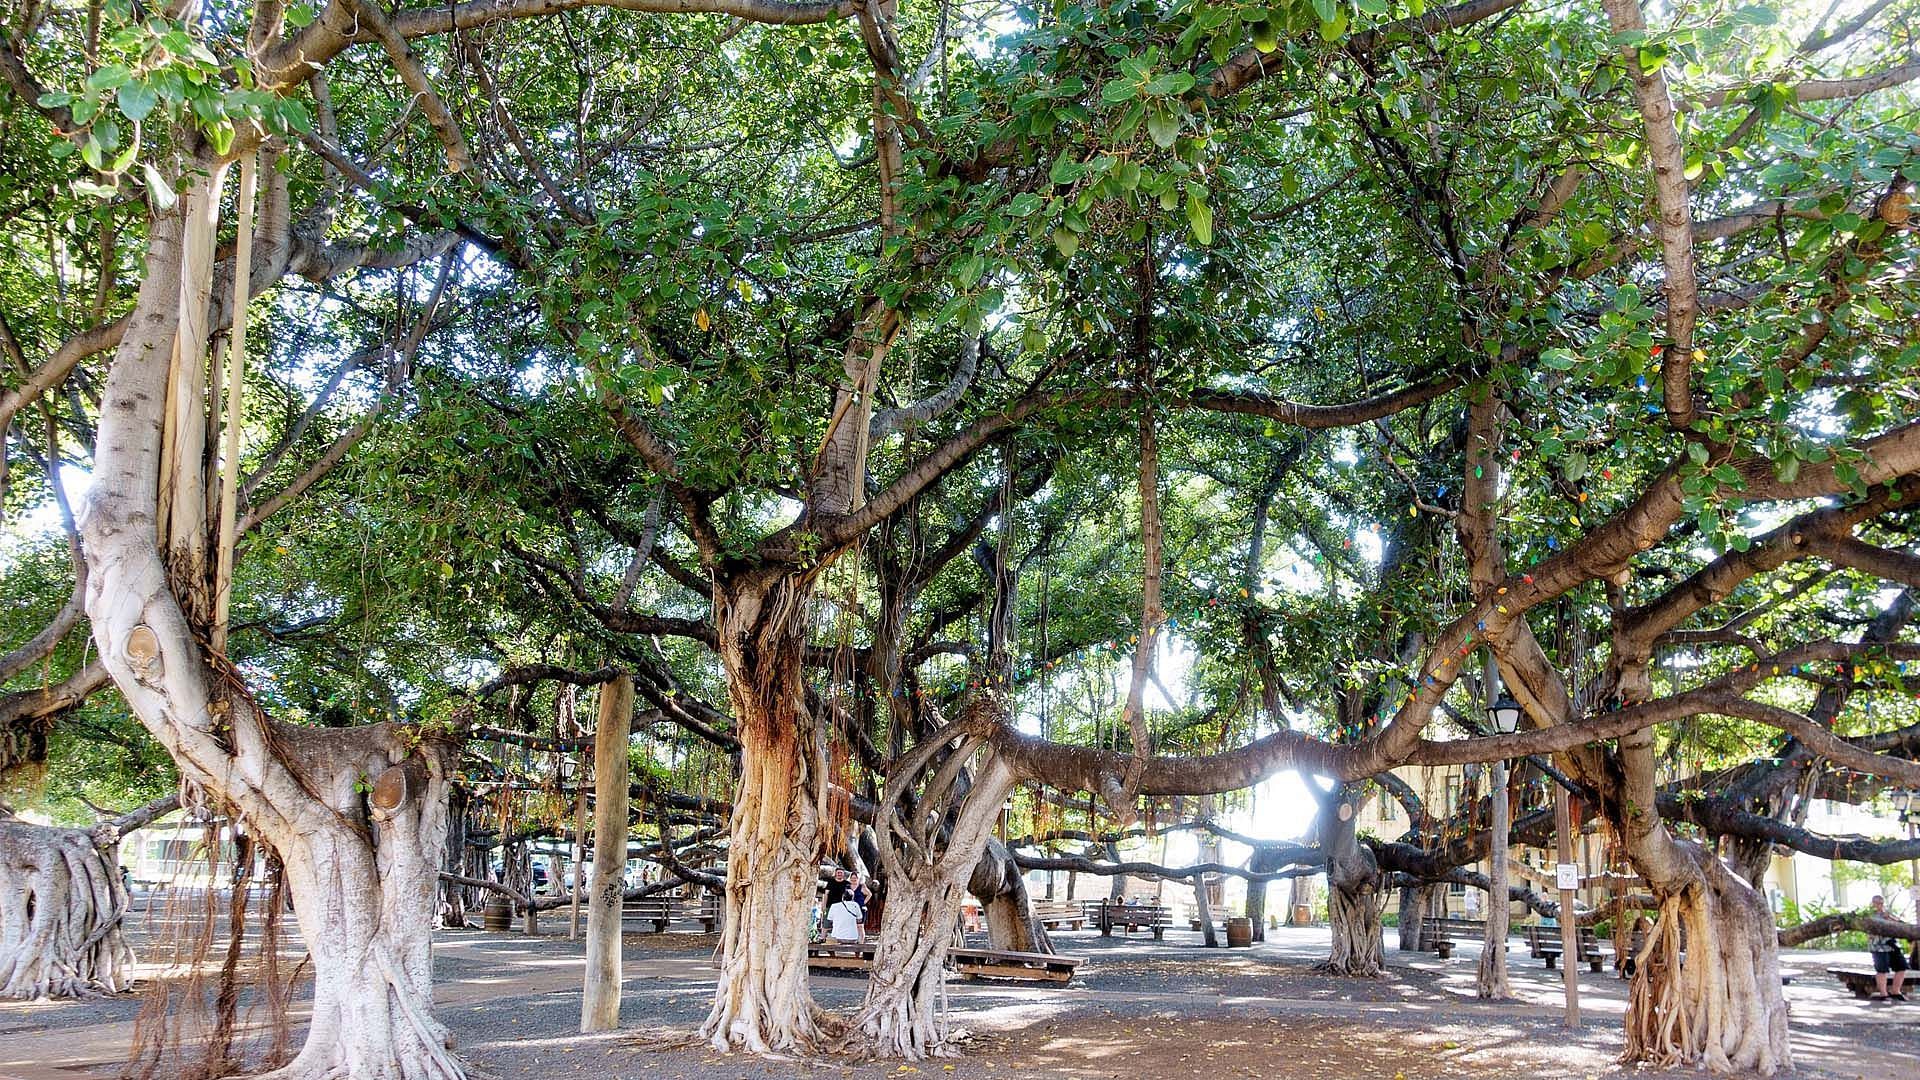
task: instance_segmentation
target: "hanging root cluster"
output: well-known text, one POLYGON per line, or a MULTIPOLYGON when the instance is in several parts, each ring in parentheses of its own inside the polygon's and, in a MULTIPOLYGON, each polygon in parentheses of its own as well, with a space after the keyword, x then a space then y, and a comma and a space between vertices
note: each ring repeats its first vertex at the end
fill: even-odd
POLYGON ((182 831, 201 835, 191 843, 197 857, 184 865, 167 887, 164 906, 146 916, 153 939, 153 958, 163 972, 149 983, 135 1025, 133 1050, 126 1076, 140 1080, 169 1077, 199 1080, 279 1065, 289 1058, 291 1029, 288 1012, 294 982, 305 966, 286 963, 279 952, 285 906, 284 876, 276 858, 263 850, 267 888, 257 889, 255 853, 261 846, 221 824, 182 826, 182 831))
POLYGON ((121 931, 128 897, 107 854, 86 831, 45 827, 12 820, 0 822, 0 999, 72 998, 117 993, 129 988, 134 956, 121 931))
POLYGON ((1780 989, 1777 942, 1771 915, 1759 894, 1709 856, 1706 875, 1662 899, 1656 922, 1637 958, 1626 1020, 1626 1048, 1621 1060, 1661 1067, 1703 1067, 1715 1073, 1751 1073, 1767 1076, 1791 1066, 1785 1002, 1780 989))

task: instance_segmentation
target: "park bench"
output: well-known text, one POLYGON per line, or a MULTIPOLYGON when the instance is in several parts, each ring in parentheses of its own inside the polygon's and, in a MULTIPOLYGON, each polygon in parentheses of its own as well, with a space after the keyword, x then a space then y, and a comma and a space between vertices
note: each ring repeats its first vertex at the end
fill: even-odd
POLYGON ((1422 941, 1426 950, 1435 952, 1440 959, 1449 959, 1453 950, 1456 938, 1483 940, 1486 932, 1486 921, 1449 917, 1427 916, 1422 923, 1422 941))
POLYGON ((1070 982, 1083 958, 1049 954, 973 948, 953 948, 948 951, 949 961, 956 972, 967 978, 989 978, 1060 983, 1070 982))
POLYGON ((1854 969, 1828 968, 1827 972, 1834 977, 1857 998, 1869 999, 1875 988, 1875 973, 1869 969, 1854 969))
POLYGON ((1085 925, 1087 918, 1084 908, 1080 903, 1072 901, 1037 900, 1032 902, 1033 917, 1049 930, 1068 925, 1071 929, 1078 930, 1085 925))
POLYGON ((721 918, 721 909, 716 897, 706 895, 701 897, 648 897, 626 901, 622 907, 622 920, 650 925, 655 933, 666 933, 675 922, 698 922, 705 933, 715 933, 721 918))
POLYGON ((873 942, 845 943, 828 940, 808 944, 808 967, 838 970, 870 971, 876 946, 873 942))
MULTIPOLYGON (((955 972, 967 978, 987 978, 1062 983, 1070 982, 1084 958, 983 948, 953 948, 948 951, 948 961, 955 972)), ((866 972, 871 970, 875 953, 875 942, 843 943, 830 940, 808 944, 808 963, 810 968, 866 972)))
MULTIPOLYGON (((1548 969, 1554 969, 1564 950, 1560 927, 1534 925, 1526 928, 1531 957, 1542 960, 1548 969)), ((1594 973, 1600 972, 1612 951, 1610 945, 1599 941, 1590 927, 1581 927, 1578 932, 1577 945, 1579 953, 1574 962, 1586 962, 1594 973)))
POLYGON ((1087 901, 1086 915, 1101 931, 1103 936, 1110 936, 1114 927, 1122 927, 1128 933, 1141 929, 1150 930, 1156 940, 1164 939, 1164 930, 1171 926, 1171 919, 1167 908, 1159 905, 1126 904, 1109 900, 1087 901))

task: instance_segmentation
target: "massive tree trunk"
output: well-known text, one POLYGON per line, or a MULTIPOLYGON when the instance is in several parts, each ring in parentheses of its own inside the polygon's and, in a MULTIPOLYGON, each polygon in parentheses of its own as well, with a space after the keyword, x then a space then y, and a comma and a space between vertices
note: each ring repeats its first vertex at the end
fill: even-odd
POLYGON ((1653 734, 1644 730, 1619 739, 1620 782, 1606 806, 1610 823, 1624 840, 1629 860, 1646 880, 1660 906, 1656 924, 1638 956, 1628 1003, 1624 1060, 1664 1067, 1695 1065, 1717 1072, 1748 1072, 1767 1076, 1791 1066, 1786 1009, 1779 973, 1777 932, 1767 899, 1700 844, 1672 836, 1656 814, 1636 808, 1657 806, 1653 734))
POLYGON ((1734 874, 1712 853, 1687 842, 1677 842, 1697 868, 1697 876, 1678 888, 1653 888, 1660 905, 1656 924, 1638 958, 1630 992, 1625 1059, 1655 1066, 1699 1065, 1715 1072, 1771 1074, 1791 1066, 1786 1009, 1779 973, 1777 929, 1764 896, 1734 874))
POLYGON ((1331 804, 1334 812, 1323 815, 1322 844, 1327 860, 1328 910, 1332 936, 1329 958, 1316 968, 1335 975, 1376 978, 1384 969, 1384 938, 1378 894, 1382 877, 1372 850, 1357 842, 1355 831, 1355 807, 1346 792, 1339 792, 1331 804))
MULTIPOLYGON (((271 840, 283 857, 300 930, 312 959, 315 993, 307 1042, 292 1062, 268 1075, 279 1080, 329 1079, 426 1080, 460 1077, 461 1065, 450 1053, 452 1036, 432 1015, 431 926, 446 833, 446 798, 452 754, 425 749, 406 755, 405 740, 379 737, 403 732, 365 729, 370 738, 349 743, 330 732, 321 751, 301 757, 312 762, 331 758, 340 768, 310 772, 334 813, 311 807, 308 827, 271 840), (367 812, 356 789, 365 775, 377 777, 367 812)), ((288 741, 296 746, 318 733, 296 732, 288 741)))
POLYGON ((907 757, 890 778, 875 836, 890 885, 867 992, 849 1035, 862 1052, 914 1060, 947 1053, 944 980, 945 957, 957 925, 960 907, 1014 776, 985 743, 949 728, 907 757), (916 799, 911 793, 917 772, 958 733, 962 743, 926 782, 916 799), (958 784, 966 791, 950 814, 947 794, 958 784), (978 749, 982 761, 970 777, 960 774, 978 749))
POLYGON ((725 920, 719 952, 720 971, 714 1004, 700 1031, 703 1038, 720 1051, 742 1048, 761 1053, 810 1049, 831 1033, 828 1017, 814 1005, 809 992, 806 951, 810 930, 808 913, 814 894, 823 847, 822 823, 828 816, 827 740, 805 707, 803 609, 813 576, 780 568, 761 567, 716 574, 713 605, 718 641, 741 746, 741 771, 730 824, 725 920))
POLYGON ((128 899, 108 847, 103 849, 89 831, 38 826, 19 821, 0 821, 0 998, 65 998, 117 993, 130 987, 133 954, 120 929, 128 899))
MULTIPOLYGON (((204 423, 206 401, 168 398, 192 391, 194 373, 174 370, 205 359, 204 330, 219 168, 202 164, 180 180, 190 194, 151 221, 145 279, 108 376, 100 412, 93 484, 79 522, 90 573, 86 604, 102 661, 133 713, 176 761, 185 787, 239 816, 249 834, 281 854, 316 981, 307 1044, 276 1078, 342 1077, 407 1080, 460 1076, 460 1064, 448 1054, 446 1031, 432 1019, 429 939, 436 879, 444 843, 449 749, 391 724, 347 730, 304 729, 276 723, 253 702, 233 665, 202 650, 212 591, 199 557, 189 550, 176 565, 161 558, 163 424, 204 423)), ((203 501, 180 496, 192 486, 173 485, 171 536, 204 529, 203 501)), ((181 447, 205 446, 204 434, 169 431, 163 439, 175 454, 169 475, 189 474, 206 463, 184 461, 181 447)))

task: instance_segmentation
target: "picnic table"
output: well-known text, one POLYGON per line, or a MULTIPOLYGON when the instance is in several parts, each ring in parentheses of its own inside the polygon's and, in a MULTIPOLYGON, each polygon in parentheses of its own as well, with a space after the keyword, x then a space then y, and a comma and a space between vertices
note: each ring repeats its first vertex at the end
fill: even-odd
POLYGON ((1103 936, 1110 936, 1113 929, 1117 926, 1130 933, 1137 929, 1150 930, 1156 940, 1164 939, 1164 931, 1172 924, 1169 910, 1162 905, 1130 904, 1107 899, 1086 902, 1086 915, 1101 931, 1103 936))

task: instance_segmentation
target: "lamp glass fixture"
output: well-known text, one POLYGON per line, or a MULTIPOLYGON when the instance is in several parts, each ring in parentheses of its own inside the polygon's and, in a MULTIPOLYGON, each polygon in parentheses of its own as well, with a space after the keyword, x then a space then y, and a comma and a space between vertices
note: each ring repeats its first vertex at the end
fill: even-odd
POLYGON ((1495 730, 1500 734, 1510 734, 1516 731, 1521 711, 1520 705, 1510 694, 1503 690, 1495 701, 1490 705, 1488 710, 1495 730))

